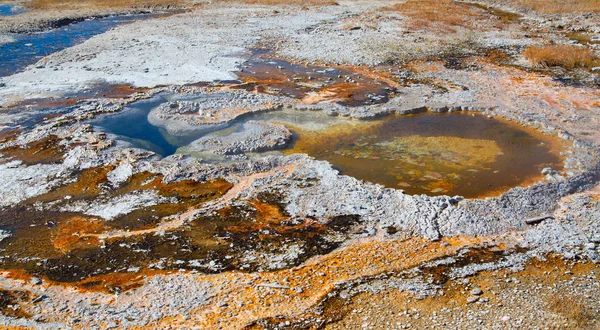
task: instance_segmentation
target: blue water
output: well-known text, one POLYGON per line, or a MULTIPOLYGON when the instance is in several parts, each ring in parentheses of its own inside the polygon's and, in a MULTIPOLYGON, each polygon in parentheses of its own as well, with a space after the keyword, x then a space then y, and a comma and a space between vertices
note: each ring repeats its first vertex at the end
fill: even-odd
POLYGON ((118 135, 121 139, 130 143, 135 147, 150 150, 164 157, 174 154, 180 147, 185 146, 203 136, 230 127, 237 128, 250 118, 254 117, 250 115, 246 118, 233 121, 225 125, 215 125, 210 128, 206 127, 200 130, 192 130, 183 135, 172 135, 166 129, 152 125, 148 119, 149 113, 155 108, 164 102, 178 100, 189 100, 195 98, 192 96, 176 96, 167 93, 163 93, 149 99, 138 101, 128 106, 120 112, 101 116, 89 122, 95 126, 106 132, 118 135))
POLYGON ((106 132, 129 138, 125 140, 131 143, 136 147, 147 149, 155 152, 163 156, 174 154, 179 146, 184 145, 174 141, 164 129, 151 125, 148 120, 147 117, 151 109, 166 101, 165 98, 159 96, 151 99, 134 103, 119 113, 112 115, 103 116, 93 121, 92 123, 103 128, 106 132), (168 141, 166 137, 170 138, 168 141))
POLYGON ((34 64, 42 58, 50 54, 81 43, 93 36, 103 33, 116 26, 145 18, 152 17, 149 15, 127 15, 125 16, 114 16, 95 19, 90 19, 77 23, 69 25, 46 32, 31 34, 17 34, 12 36, 17 40, 11 43, 0 45, 0 77, 10 75, 20 71, 29 65, 34 64))
POLYGON ((0 4, 0 16, 10 16, 18 14, 25 12, 25 9, 21 7, 17 7, 16 8, 14 4, 0 4))

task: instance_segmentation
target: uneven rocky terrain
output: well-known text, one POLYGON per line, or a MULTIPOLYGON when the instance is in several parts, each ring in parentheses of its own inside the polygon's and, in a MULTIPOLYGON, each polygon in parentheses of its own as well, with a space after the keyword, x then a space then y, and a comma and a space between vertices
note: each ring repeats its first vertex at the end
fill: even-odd
POLYGON ((120 25, 0 79, 0 325, 10 328, 149 328, 256 329, 557 328, 599 328, 600 176, 600 7, 574 0, 569 8, 516 1, 338 1, 263 1, 178 2, 171 7, 161 1, 155 6, 83 7, 71 12, 23 3, 28 12, 0 18, 0 43, 11 43, 25 34, 92 17, 161 9, 162 15, 120 25), (348 141, 349 148, 326 151, 358 164, 376 164, 384 156, 398 162, 397 185, 387 186, 346 175, 345 168, 300 151, 299 146, 368 137, 397 116, 461 116, 461 136, 423 133, 371 145, 359 139, 348 141), (493 165, 510 152, 495 136, 475 136, 472 118, 510 133, 515 154, 530 140, 537 151, 520 157, 539 157, 531 173, 509 165, 495 171, 493 165), (469 198, 451 193, 469 177, 485 172, 493 183, 482 188, 474 184, 469 198), (416 183, 422 184, 423 193, 413 193, 416 183), (542 51, 552 45, 551 57, 542 51))

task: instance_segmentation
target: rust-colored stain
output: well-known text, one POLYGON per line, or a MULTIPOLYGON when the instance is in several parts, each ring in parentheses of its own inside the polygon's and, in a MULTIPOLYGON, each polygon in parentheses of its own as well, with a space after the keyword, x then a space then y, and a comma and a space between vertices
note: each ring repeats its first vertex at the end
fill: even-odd
POLYGON ((355 279, 372 276, 386 272, 398 271, 416 266, 422 262, 453 254, 463 246, 476 243, 474 239, 459 237, 442 245, 441 242, 432 242, 417 238, 401 241, 374 241, 353 245, 313 259, 301 266, 288 270, 260 273, 256 275, 239 273, 225 273, 215 277, 202 276, 198 280, 208 280, 216 286, 228 282, 226 293, 221 293, 214 297, 216 301, 226 300, 245 303, 237 309, 238 313, 228 315, 221 309, 199 309, 194 313, 193 323, 199 326, 210 328, 227 327, 238 328, 251 325, 260 320, 275 316, 292 318, 300 315, 325 299, 328 293, 332 291, 337 283, 349 282, 355 279), (288 289, 274 290, 258 287, 256 283, 280 283, 285 277, 288 289), (247 283, 250 278, 254 279, 247 283))
POLYGON ((18 318, 31 318, 31 315, 22 308, 20 304, 28 302, 32 299, 30 291, 16 290, 8 290, 0 289, 0 313, 6 316, 18 318))
POLYGON ((117 228, 139 229, 153 226, 164 217, 182 212, 196 205, 221 196, 231 188, 232 184, 223 180, 218 180, 202 183, 192 180, 186 180, 164 183, 162 174, 147 172, 134 173, 125 183, 117 187, 108 186, 107 174, 113 170, 115 166, 107 166, 83 170, 76 181, 57 188, 45 194, 33 198, 25 203, 46 202, 66 201, 62 198, 69 196, 68 201, 86 200, 90 202, 100 197, 107 198, 112 198, 135 192, 155 190, 162 196, 178 198, 176 202, 164 203, 139 209, 111 221, 108 227, 117 228))
MULTIPOLYGON (((225 231, 234 234, 240 239, 245 236, 249 240, 248 236, 253 234, 258 233, 258 240, 277 239, 277 237, 281 237, 285 239, 296 237, 304 240, 313 239, 320 235, 323 235, 330 227, 324 223, 309 219, 298 224, 289 222, 289 217, 285 215, 280 205, 267 204, 259 200, 251 200, 247 204, 254 209, 253 221, 249 221, 234 225, 225 227, 225 231), (265 229, 269 233, 263 233, 265 229)), ((238 212, 234 209, 230 208, 222 209, 219 214, 224 217, 231 216, 231 212, 238 212)))
POLYGON ((243 83, 234 87, 264 93, 291 96, 309 104, 325 101, 335 102, 351 106, 382 103, 388 100, 389 96, 393 94, 398 84, 386 74, 375 70, 367 70, 363 68, 343 66, 333 67, 301 65, 278 59, 259 58, 248 61, 245 65, 244 69, 235 73, 243 83))
POLYGON ((166 275, 172 272, 161 270, 154 270, 145 268, 136 271, 128 272, 113 273, 102 275, 94 276, 78 282, 66 284, 64 283, 56 283, 54 284, 62 285, 73 286, 81 292, 119 293, 141 287, 147 278, 157 275, 166 275))
POLYGON ((53 239, 54 247, 61 252, 66 253, 74 249, 79 249, 98 246, 102 243, 95 237, 85 235, 92 233, 98 233, 106 230, 107 228, 101 220, 81 217, 75 217, 60 223, 57 225, 53 239))
POLYGON ((146 87, 135 87, 131 85, 110 85, 101 85, 99 88, 95 89, 95 94, 99 96, 110 98, 124 98, 136 93, 141 93, 146 92, 150 89, 146 87))
POLYGON ((62 162, 63 157, 68 151, 68 147, 60 144, 61 140, 55 135, 50 135, 41 139, 22 146, 18 145, 5 148, 0 151, 3 156, 19 160, 28 165, 39 164, 53 164, 62 162))
POLYGON ((4 143, 15 140, 22 131, 21 129, 12 129, 8 130, 4 130, 0 131, 0 143, 4 143))
MULTIPOLYGON (((2 268, 14 270, 22 268, 33 274, 37 274, 59 282, 72 282, 81 278, 102 275, 93 273, 98 269, 97 265, 104 262, 111 267, 115 259, 127 261, 130 250, 122 246, 123 241, 112 242, 100 240, 99 235, 120 228, 151 228, 167 217, 181 213, 193 207, 222 196, 231 188, 232 184, 223 180, 200 182, 192 180, 184 180, 177 182, 164 182, 162 175, 146 172, 136 173, 127 181, 116 187, 112 187, 107 180, 107 175, 114 167, 109 166, 83 170, 74 182, 69 183, 40 196, 28 200, 17 206, 4 209, 0 211, 2 226, 11 229, 13 235, 0 243, 2 250, 1 254, 6 253, 2 268), (118 217, 109 221, 75 212, 48 211, 35 209, 39 202, 52 203, 56 209, 73 202, 92 203, 99 199, 108 199, 143 190, 157 191, 160 196, 171 197, 169 202, 142 208, 118 217), (30 262, 21 257, 41 258, 49 260, 49 264, 30 262), (78 269, 80 273, 69 275, 71 265, 78 269)), ((145 265, 145 256, 141 254, 133 259, 133 265, 145 265)), ((169 242, 163 242, 159 239, 154 244, 168 247, 169 242)), ((125 240, 125 244, 136 244, 139 240, 135 238, 129 241, 125 240)), ((120 271, 116 269, 110 273, 120 271)))
POLYGON ((12 236, 0 242, 4 258, 3 269, 14 270, 24 269, 28 273, 45 278, 51 283, 69 283, 79 288, 111 292, 136 288, 144 278, 137 273, 149 271, 150 264, 165 260, 165 269, 198 268, 206 272, 220 272, 232 269, 253 270, 268 266, 268 260, 263 260, 263 256, 273 253, 285 253, 289 246, 298 246, 299 255, 276 267, 288 267, 296 265, 315 255, 328 253, 338 247, 346 230, 360 221, 353 216, 335 218, 327 221, 315 219, 289 219, 279 196, 273 193, 263 193, 253 200, 223 206, 212 215, 208 214, 166 230, 165 235, 144 234, 111 237, 110 233, 121 230, 141 231, 160 226, 164 220, 200 207, 204 203, 223 196, 232 188, 232 184, 223 180, 204 182, 189 180, 165 183, 161 174, 146 172, 135 173, 125 182, 113 186, 106 177, 116 166, 108 166, 82 170, 75 180, 40 196, 29 199, 18 206, 2 210, 1 217, 4 227, 11 228, 12 236), (158 195, 170 198, 168 202, 138 209, 110 220, 106 220, 76 212, 51 211, 35 208, 40 203, 51 203, 56 211, 73 203, 93 203, 99 200, 107 200, 139 191, 155 191, 158 195), (40 258, 46 262, 30 262, 21 257, 40 258), (247 260, 247 253, 257 253, 258 260, 247 260), (210 261, 216 261, 221 268, 206 268, 210 261), (112 280, 111 274, 119 274, 112 280))
POLYGON ((414 61, 408 64, 407 67, 410 70, 417 73, 432 72, 437 72, 445 70, 444 64, 443 61, 414 61))
POLYGON ((6 104, 12 108, 23 107, 30 109, 39 109, 52 108, 69 107, 74 105, 81 101, 99 97, 108 98, 125 98, 137 93, 148 92, 149 88, 136 87, 129 85, 98 84, 89 92, 83 92, 76 94, 71 94, 60 97, 53 97, 31 98, 23 100, 15 100, 6 104))
POLYGON ((288 219, 288 217, 284 215, 281 206, 266 203, 259 200, 252 200, 248 203, 256 209, 256 219, 261 222, 268 223, 272 223, 277 224, 286 219, 288 219))
POLYGON ((10 102, 10 106, 14 108, 19 107, 26 107, 30 109, 58 108, 59 107, 68 107, 74 105, 81 100, 85 98, 81 97, 63 97, 61 98, 40 98, 28 99, 11 103, 10 102))
POLYGON ((102 185, 107 184, 107 174, 114 169, 114 166, 107 166, 103 167, 96 167, 83 170, 78 176, 77 180, 71 183, 66 184, 52 190, 45 194, 43 194, 34 198, 29 201, 30 203, 39 202, 47 202, 56 201, 62 199, 66 196, 71 196, 71 200, 91 200, 99 196, 103 192, 102 185))

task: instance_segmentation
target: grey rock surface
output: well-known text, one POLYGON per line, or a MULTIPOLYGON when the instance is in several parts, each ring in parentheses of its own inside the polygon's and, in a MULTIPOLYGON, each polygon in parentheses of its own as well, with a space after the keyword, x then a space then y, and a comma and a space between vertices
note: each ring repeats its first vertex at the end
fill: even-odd
POLYGON ((185 148, 185 152, 211 152, 217 154, 230 155, 279 149, 284 147, 291 141, 292 133, 283 125, 257 121, 248 121, 242 125, 241 131, 224 136, 205 136, 193 142, 185 148))

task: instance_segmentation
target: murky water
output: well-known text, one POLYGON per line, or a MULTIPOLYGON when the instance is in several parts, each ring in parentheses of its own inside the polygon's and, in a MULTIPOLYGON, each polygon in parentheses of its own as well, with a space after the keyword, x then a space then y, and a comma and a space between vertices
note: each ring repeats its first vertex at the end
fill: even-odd
POLYGON ((500 193, 512 187, 527 183, 540 176, 540 171, 545 167, 562 168, 561 160, 553 146, 554 141, 548 137, 503 121, 478 115, 460 114, 424 114, 409 116, 391 116, 364 127, 342 125, 326 131, 310 132, 298 130, 296 144, 285 153, 305 153, 329 162, 343 173, 363 180, 378 183, 391 188, 403 189, 411 194, 446 195, 461 195, 468 198, 500 193))
MULTIPOLYGON (((291 109, 248 115, 229 124, 186 136, 171 136, 165 130, 152 126, 147 120, 147 114, 151 108, 159 104, 161 100, 137 104, 132 109, 119 114, 102 118, 95 123, 112 133, 124 136, 137 146, 152 150, 164 156, 175 152, 193 155, 212 162, 229 161, 222 156, 196 152, 188 143, 205 135, 222 136, 242 131, 243 124, 249 120, 267 121, 284 124, 294 132, 294 144, 282 151, 270 152, 281 154, 304 153, 329 162, 344 174, 392 188, 402 189, 411 194, 446 195, 460 195, 471 198, 498 194, 516 186, 530 183, 540 178, 543 167, 562 168, 561 159, 558 155, 558 143, 553 138, 506 121, 473 114, 426 114, 407 116, 389 116, 378 120, 364 121, 328 116, 322 111, 300 111, 291 109)), ((254 153, 249 157, 262 157, 262 153, 254 153)))
POLYGON ((127 15, 123 16, 114 16, 95 19, 90 19, 77 23, 58 28, 50 31, 40 33, 28 34, 19 34, 13 35, 16 41, 6 44, 0 45, 0 76, 5 76, 13 74, 38 61, 42 58, 50 54, 81 43, 93 36, 103 33, 118 25, 150 17, 149 15, 127 15))

